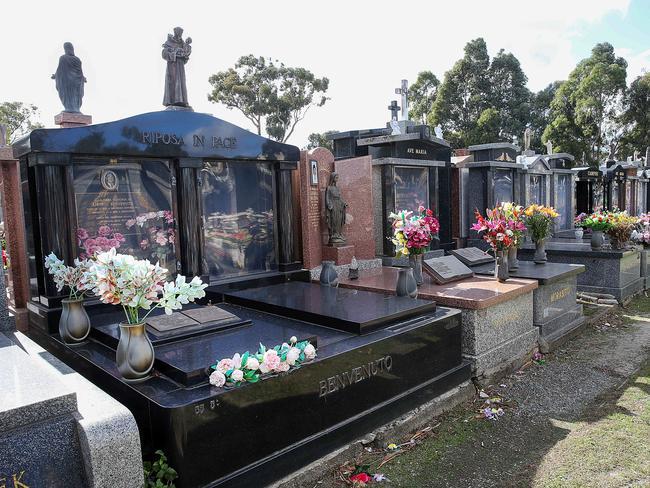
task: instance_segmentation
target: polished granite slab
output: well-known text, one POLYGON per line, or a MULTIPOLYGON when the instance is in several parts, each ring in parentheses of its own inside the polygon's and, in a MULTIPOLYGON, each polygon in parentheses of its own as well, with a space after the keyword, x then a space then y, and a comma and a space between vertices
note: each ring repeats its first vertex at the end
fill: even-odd
POLYGON ((354 333, 366 333, 397 320, 403 320, 424 313, 433 312, 436 304, 426 300, 415 300, 408 297, 398 297, 375 292, 376 290, 367 291, 351 289, 325 287, 315 283, 293 281, 285 283, 225 293, 225 301, 249 307, 354 333))
POLYGON ((211 486, 263 486, 412 409, 416 406, 470 379, 470 365, 461 357, 461 313, 444 306, 405 320, 398 320, 362 336, 234 305, 220 304, 233 313, 252 322, 252 326, 184 340, 172 345, 156 346, 156 353, 170 363, 176 361, 195 366, 208 365, 216 359, 257 347, 257 341, 276 343, 294 334, 303 336, 314 333, 318 339, 318 357, 289 372, 265 377, 262 381, 237 388, 218 388, 207 384, 207 376, 198 384, 187 387, 169 377, 156 363, 153 375, 142 383, 125 383, 115 367, 115 350, 92 338, 84 344, 73 347, 65 346, 56 335, 49 335, 39 328, 32 330, 34 338, 129 408, 137 419, 145 454, 162 448, 180 475, 179 488, 211 486), (426 368, 413 368, 413 364, 426 364, 426 368))
MULTIPOLYGON (((584 240, 580 241, 560 238, 552 238, 547 241, 545 247, 547 254, 557 254, 578 255, 591 257, 595 257, 616 259, 629 254, 636 252, 634 249, 622 249, 624 250, 602 248, 599 250, 593 250, 589 241, 584 240)), ((535 249, 535 243, 524 243, 519 252, 533 253, 535 249)))
MULTIPOLYGON (((585 273, 586 267, 580 264, 568 264, 548 262, 544 264, 537 264, 531 261, 520 261, 518 268, 508 271, 511 277, 537 280, 540 285, 547 285, 581 273, 585 273)), ((494 276, 494 262, 472 267, 472 269, 476 274, 490 276, 494 276)))
MULTIPOLYGON (((504 283, 499 283, 496 279, 484 276, 476 276, 444 285, 436 285, 430 276, 423 274, 423 284, 418 287, 418 299, 434 300, 440 305, 469 309, 484 309, 494 306, 530 292, 538 287, 537 281, 516 278, 512 278, 504 283)), ((395 293, 398 272, 398 268, 390 267, 384 267, 375 269, 360 271, 360 279, 352 280, 342 276, 339 281, 340 287, 355 288, 360 290, 375 291, 386 293, 395 293)))

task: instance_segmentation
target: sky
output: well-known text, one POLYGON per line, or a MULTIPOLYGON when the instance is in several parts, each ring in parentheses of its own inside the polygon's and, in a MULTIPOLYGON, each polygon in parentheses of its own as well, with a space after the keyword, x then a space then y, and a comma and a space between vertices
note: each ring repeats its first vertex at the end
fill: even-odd
POLYGON ((462 56, 464 44, 477 37, 485 38, 491 56, 503 48, 518 57, 529 80, 529 89, 538 91, 552 81, 565 79, 578 61, 588 56, 595 43, 608 41, 629 61, 628 82, 650 67, 650 29, 645 25, 650 17, 650 1, 644 0, 506 0, 489 2, 472 0, 391 2, 382 0, 330 0, 323 2, 277 0, 232 2, 116 0, 110 2, 73 1, 7 0, 2 8, 5 51, 0 78, 0 101, 21 101, 39 106, 41 123, 52 128, 54 116, 62 110, 51 75, 55 70, 66 40, 73 43, 87 79, 82 112, 91 115, 95 124, 162 109, 165 63, 161 56, 161 45, 177 24, 193 39, 193 53, 186 67, 189 101, 195 111, 208 113, 253 131, 254 127, 238 112, 208 101, 210 74, 230 68, 241 55, 251 54, 277 59, 289 66, 301 66, 330 79, 329 100, 324 106, 311 108, 288 142, 303 148, 311 132, 382 127, 391 118, 387 108, 402 78, 414 82, 419 71, 430 70, 442 80, 446 71, 462 56))

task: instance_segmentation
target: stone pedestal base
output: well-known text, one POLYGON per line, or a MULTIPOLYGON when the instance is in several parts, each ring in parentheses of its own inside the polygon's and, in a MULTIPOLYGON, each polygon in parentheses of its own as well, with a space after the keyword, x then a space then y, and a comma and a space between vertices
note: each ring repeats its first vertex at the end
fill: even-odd
POLYGON ((578 334, 583 328, 586 323, 586 320, 582 313, 582 305, 576 305, 574 309, 569 311, 558 317, 552 319, 545 323, 535 324, 539 329, 540 335, 539 339, 540 351, 544 353, 550 352, 556 349, 578 334))
POLYGON ((0 161, 8 160, 14 160, 13 153, 13 148, 10 146, 0 146, 0 161))
POLYGON ((58 125, 62 128, 69 128, 89 125, 92 124, 92 116, 80 113, 62 112, 55 116, 54 120, 56 125, 58 125))
POLYGON ((334 261, 336 266, 341 265, 350 264, 353 257, 355 253, 355 246, 351 245, 346 245, 338 247, 328 246, 324 246, 322 249, 322 257, 324 261, 334 261))

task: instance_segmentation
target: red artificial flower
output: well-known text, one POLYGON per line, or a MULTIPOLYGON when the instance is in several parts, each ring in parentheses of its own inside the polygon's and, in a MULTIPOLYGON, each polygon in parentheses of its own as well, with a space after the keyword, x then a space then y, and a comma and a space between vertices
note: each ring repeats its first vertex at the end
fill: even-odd
POLYGON ((365 484, 370 482, 372 478, 366 473, 361 473, 357 474, 350 477, 351 482, 352 481, 357 481, 365 484))

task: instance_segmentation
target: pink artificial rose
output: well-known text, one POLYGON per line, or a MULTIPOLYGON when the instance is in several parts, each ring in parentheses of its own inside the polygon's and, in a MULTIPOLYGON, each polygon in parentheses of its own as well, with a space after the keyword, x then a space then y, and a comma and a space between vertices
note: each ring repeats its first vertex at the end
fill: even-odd
POLYGON ((280 363, 275 369, 275 371, 280 372, 285 372, 289 370, 290 369, 290 365, 286 362, 280 362, 280 363))
POLYGON ((291 347, 287 353, 286 360, 286 361, 290 366, 294 366, 296 362, 300 355, 300 349, 296 348, 297 347, 291 347))
POLYGON ((315 347, 311 344, 308 344, 304 349, 304 353, 307 360, 311 360, 315 358, 316 356, 316 351, 315 347))
POLYGON ((247 369, 255 371, 259 369, 260 368, 260 364, 258 360, 254 357, 249 357, 247 361, 245 366, 246 368, 247 369))
POLYGON ((108 236, 111 232, 111 228, 108 226, 103 225, 105 226, 99 226, 98 232, 99 236, 108 236))
POLYGON ((226 379, 224 374, 219 371, 214 371, 209 377, 209 383, 214 386, 218 387, 222 387, 226 383, 226 379))
POLYGON ((77 231, 77 238, 81 241, 83 241, 89 237, 89 235, 87 231, 83 228, 79 228, 77 231))
POLYGON ((234 369, 235 366, 231 358, 225 358, 221 360, 220 360, 217 366, 216 370, 222 373, 224 373, 232 369, 234 369))
POLYGON ((280 362, 280 358, 275 350, 272 349, 265 352, 263 358, 262 365, 261 363, 259 368, 262 373, 267 373, 274 370, 279 366, 280 362))
POLYGON ((233 371, 230 377, 231 380, 235 382, 241 382, 243 379, 243 371, 239 369, 237 369, 233 371))
POLYGON ((123 234, 119 233, 114 233, 113 236, 114 239, 120 242, 124 242, 125 240, 123 234))

